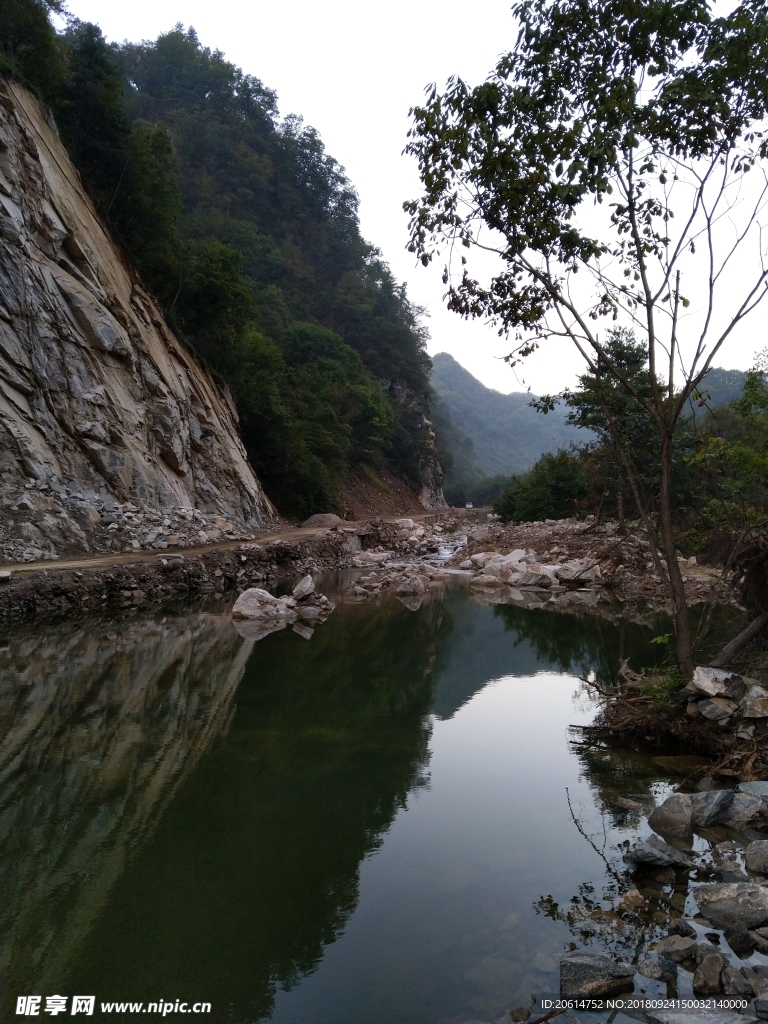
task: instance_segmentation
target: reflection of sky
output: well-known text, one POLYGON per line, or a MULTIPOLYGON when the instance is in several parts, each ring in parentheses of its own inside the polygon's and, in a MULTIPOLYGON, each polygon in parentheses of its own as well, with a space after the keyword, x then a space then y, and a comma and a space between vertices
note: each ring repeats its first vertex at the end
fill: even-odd
POLYGON ((580 764, 567 745, 567 726, 588 721, 592 713, 587 701, 572 699, 580 683, 572 677, 544 673, 535 677, 505 676, 489 683, 448 721, 435 721, 431 744, 430 785, 410 795, 408 808, 398 814, 380 850, 361 866, 360 902, 341 939, 327 949, 321 968, 290 993, 278 993, 274 1020, 312 1022, 436 1020, 462 1012, 491 1020, 532 993, 557 990, 556 963, 571 935, 564 927, 535 914, 533 903, 548 894, 567 902, 585 879, 603 885, 603 864, 576 831, 567 810, 566 786, 575 805, 595 817, 591 791, 580 778, 580 764))

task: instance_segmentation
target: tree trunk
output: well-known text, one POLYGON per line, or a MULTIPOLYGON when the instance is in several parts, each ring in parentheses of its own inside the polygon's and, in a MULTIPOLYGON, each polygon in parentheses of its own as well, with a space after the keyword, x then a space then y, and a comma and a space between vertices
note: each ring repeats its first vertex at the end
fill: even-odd
POLYGON ((750 623, 747 627, 728 643, 710 663, 711 667, 724 668, 737 653, 761 632, 768 627, 768 613, 764 613, 750 623))
POLYGON ((677 557, 672 519, 672 435, 667 433, 661 438, 661 455, 659 505, 660 527, 663 549, 666 557, 667 571, 673 608, 676 662, 681 675, 688 680, 693 676, 693 658, 687 600, 682 576, 677 557))
POLYGON ((624 499, 624 494, 623 479, 619 470, 619 474, 617 488, 617 513, 619 529, 623 535, 625 528, 624 499))

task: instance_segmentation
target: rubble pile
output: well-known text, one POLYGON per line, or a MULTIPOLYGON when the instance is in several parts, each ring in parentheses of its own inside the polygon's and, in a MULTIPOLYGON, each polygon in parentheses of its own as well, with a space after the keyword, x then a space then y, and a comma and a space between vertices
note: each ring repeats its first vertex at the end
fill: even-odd
POLYGON ((740 739, 765 741, 768 736, 768 691, 754 679, 711 667, 696 667, 692 680, 677 694, 680 699, 687 698, 687 713, 691 718, 703 717, 724 727, 732 729, 740 739))
MULTIPOLYGON (((614 522, 599 523, 591 516, 585 520, 569 519, 507 525, 491 522, 468 532, 466 548, 448 561, 448 566, 464 564, 479 576, 477 570, 518 552, 517 561, 526 563, 528 571, 539 572, 546 567, 555 587, 565 584, 570 592, 577 580, 590 589, 594 586, 609 587, 615 595, 623 598, 642 597, 665 600, 668 592, 654 566, 649 544, 636 524, 630 524, 624 534, 614 522), (471 561, 477 555, 485 556, 485 564, 471 561), (532 562, 520 555, 535 556, 532 562), (567 578, 572 567, 571 579, 567 578)), ((695 555, 685 559, 679 552, 678 559, 690 603, 709 599, 720 582, 720 570, 698 565, 695 555)), ((546 582, 528 580, 523 586, 541 586, 556 594, 546 582)), ((514 572, 523 572, 522 568, 507 567, 514 572)), ((493 588, 494 584, 485 580, 483 586, 493 588)), ((519 587, 522 580, 518 580, 513 586, 519 587)), ((482 575, 496 575, 494 571, 482 575)))
POLYGON ((253 539, 252 530, 220 514, 205 514, 194 508, 179 506, 160 509, 129 503, 122 504, 86 498, 63 489, 58 493, 30 490, 0 497, 0 560, 12 563, 58 560, 62 555, 150 550, 180 549, 236 540, 253 539))

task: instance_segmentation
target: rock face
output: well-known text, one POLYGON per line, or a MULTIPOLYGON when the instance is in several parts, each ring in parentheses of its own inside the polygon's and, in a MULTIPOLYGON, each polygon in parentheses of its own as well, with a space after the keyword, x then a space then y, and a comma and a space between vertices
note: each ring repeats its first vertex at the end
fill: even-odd
MULTIPOLYGON (((91 501, 131 503, 156 509, 181 507, 221 516, 239 527, 264 528, 277 517, 246 459, 233 404, 172 333, 156 305, 102 223, 48 117, 30 92, 15 82, 0 79, 0 512, 29 510, 45 496, 78 497, 91 501)), ((70 529, 62 520, 56 532, 56 550, 84 550, 87 546, 83 525, 70 529)), ((25 523, 31 544, 47 533, 36 523, 25 523)))

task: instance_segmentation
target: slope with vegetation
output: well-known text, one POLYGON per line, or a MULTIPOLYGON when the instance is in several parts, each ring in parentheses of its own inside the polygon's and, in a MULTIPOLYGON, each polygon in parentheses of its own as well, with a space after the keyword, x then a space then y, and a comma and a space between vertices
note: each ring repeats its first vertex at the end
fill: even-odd
POLYGON ((97 26, 70 20, 60 35, 51 27, 50 14, 63 9, 58 0, 8 0, 0 14, 1 67, 34 87, 53 112, 59 131, 92 196, 182 338, 233 394, 249 458, 271 497, 283 513, 300 515, 338 505, 339 486, 352 471, 374 478, 393 473, 435 504, 441 500, 439 469, 429 423, 428 359, 419 315, 379 254, 359 233, 356 194, 341 168, 325 151, 318 134, 295 116, 279 118, 276 93, 200 43, 194 31, 179 26, 150 43, 108 45, 97 26))

